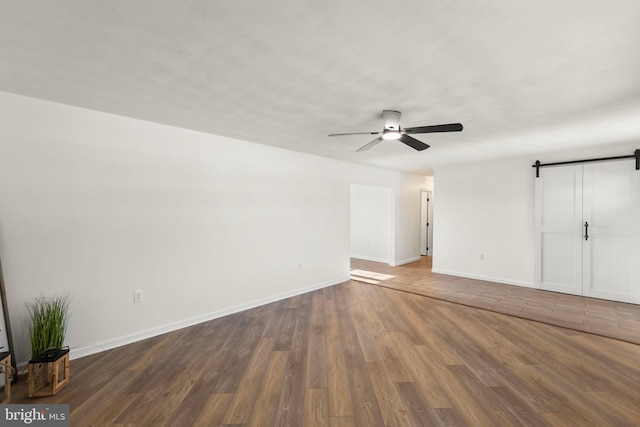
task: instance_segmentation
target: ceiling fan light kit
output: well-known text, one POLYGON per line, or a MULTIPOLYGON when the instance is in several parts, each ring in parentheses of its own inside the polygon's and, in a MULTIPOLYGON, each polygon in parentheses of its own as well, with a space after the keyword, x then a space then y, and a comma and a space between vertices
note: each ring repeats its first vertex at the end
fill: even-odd
POLYGON ((398 140, 408 146, 418 151, 425 150, 431 146, 408 135, 410 134, 446 132, 459 132, 463 130, 463 125, 459 123, 415 127, 402 129, 399 125, 401 112, 393 110, 383 110, 382 114, 385 124, 382 132, 359 132, 330 134, 329 136, 355 135, 359 134, 378 135, 382 135, 355 151, 359 152, 367 150, 376 145, 383 140, 398 140))
POLYGON ((386 140, 398 140, 402 136, 400 131, 396 130, 389 129, 385 129, 383 132, 382 138, 386 140))

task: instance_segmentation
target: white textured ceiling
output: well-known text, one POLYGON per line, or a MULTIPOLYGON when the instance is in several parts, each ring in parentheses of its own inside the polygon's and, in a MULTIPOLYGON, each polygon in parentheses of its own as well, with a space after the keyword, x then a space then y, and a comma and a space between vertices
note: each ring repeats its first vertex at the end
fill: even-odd
POLYGON ((436 165, 524 154, 537 157, 550 150, 640 140, 640 2, 636 0, 439 0, 239 0, 159 1, 0 0, 0 90, 348 161, 412 172, 430 173, 436 165), (374 138, 366 135, 328 138, 328 133, 382 130, 382 109, 401 110, 403 127, 460 122, 466 127, 462 133, 414 135, 432 147, 419 153, 396 141, 385 141, 366 153, 354 151, 374 138))

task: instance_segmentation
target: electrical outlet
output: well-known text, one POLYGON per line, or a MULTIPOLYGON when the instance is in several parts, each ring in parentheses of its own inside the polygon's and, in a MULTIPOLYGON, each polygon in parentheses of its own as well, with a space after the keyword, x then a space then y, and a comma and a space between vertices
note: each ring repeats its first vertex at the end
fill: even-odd
POLYGON ((484 259, 484 255, 483 253, 479 253, 478 255, 478 259, 479 261, 483 261, 484 259))
POLYGON ((141 290, 135 290, 133 294, 133 301, 134 303, 138 303, 142 302, 143 298, 143 291, 141 290))

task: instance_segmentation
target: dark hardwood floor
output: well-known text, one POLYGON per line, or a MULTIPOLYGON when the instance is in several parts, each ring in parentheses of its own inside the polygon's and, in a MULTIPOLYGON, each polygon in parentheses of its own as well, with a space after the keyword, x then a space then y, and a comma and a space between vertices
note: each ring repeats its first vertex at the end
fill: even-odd
POLYGON ((635 426, 640 425, 640 346, 383 287, 350 281, 84 358, 71 361, 71 382, 53 398, 27 399, 24 377, 14 388, 12 403, 69 403, 73 426, 216 426, 221 425, 278 426, 635 426))

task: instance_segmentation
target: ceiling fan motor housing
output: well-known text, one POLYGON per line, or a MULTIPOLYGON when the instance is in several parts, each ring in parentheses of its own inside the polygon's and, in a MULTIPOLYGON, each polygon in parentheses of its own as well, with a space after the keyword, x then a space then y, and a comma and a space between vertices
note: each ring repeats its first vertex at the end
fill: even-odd
POLYGON ((384 128, 391 130, 396 130, 396 131, 400 130, 400 120, 401 114, 399 111, 389 110, 383 110, 384 128))

